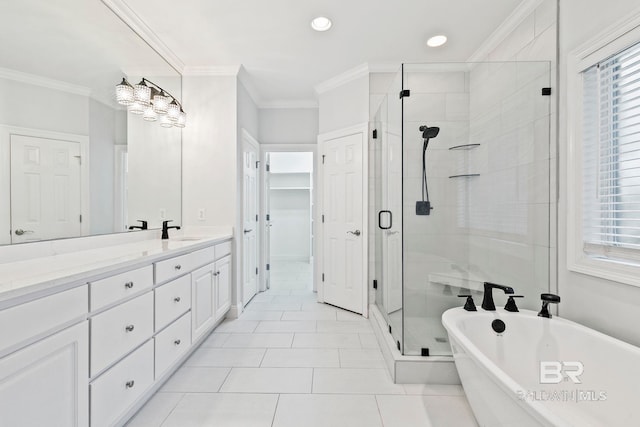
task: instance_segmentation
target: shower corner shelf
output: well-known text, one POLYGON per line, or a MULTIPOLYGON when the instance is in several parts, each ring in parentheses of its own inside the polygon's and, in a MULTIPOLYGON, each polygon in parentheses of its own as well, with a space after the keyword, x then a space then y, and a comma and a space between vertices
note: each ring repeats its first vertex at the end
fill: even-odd
POLYGON ((448 177, 450 178, 467 178, 478 177, 481 175, 479 174, 462 174, 458 175, 454 175, 448 177))
POLYGON ((476 148, 480 146, 482 144, 476 143, 474 144, 466 144, 454 146, 449 148, 449 150, 471 150, 476 148))

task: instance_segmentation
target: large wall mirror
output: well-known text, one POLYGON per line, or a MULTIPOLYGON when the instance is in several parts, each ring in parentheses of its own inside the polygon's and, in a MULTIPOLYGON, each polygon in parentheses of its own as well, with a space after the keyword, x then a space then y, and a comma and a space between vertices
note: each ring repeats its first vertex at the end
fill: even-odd
POLYGON ((116 102, 115 87, 124 77, 134 85, 143 77, 157 84, 177 98, 181 99, 181 75, 161 57, 99 0, 21 0, 1 2, 0 8, 0 97, 0 244, 6 244, 128 231, 139 220, 147 220, 149 228, 157 228, 165 218, 181 223, 181 130, 177 127, 162 127, 158 121, 147 121, 116 102))

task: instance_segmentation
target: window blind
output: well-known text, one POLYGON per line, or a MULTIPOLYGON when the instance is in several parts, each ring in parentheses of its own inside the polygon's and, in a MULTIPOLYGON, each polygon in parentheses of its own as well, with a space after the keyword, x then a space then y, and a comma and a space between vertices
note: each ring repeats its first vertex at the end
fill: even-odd
POLYGON ((584 250, 591 255, 640 260, 640 42, 589 68, 582 72, 583 92, 583 233, 584 250))

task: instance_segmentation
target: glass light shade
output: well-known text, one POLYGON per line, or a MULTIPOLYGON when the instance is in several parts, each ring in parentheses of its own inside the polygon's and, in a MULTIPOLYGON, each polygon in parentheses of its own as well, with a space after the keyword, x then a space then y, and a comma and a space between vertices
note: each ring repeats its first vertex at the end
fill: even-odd
POLYGON ((170 99, 163 90, 153 97, 153 107, 154 111, 158 114, 166 114, 168 109, 170 99))
POLYGON ((141 104, 145 106, 149 105, 150 102, 151 88, 147 86, 143 79, 134 87, 134 97, 136 102, 141 104))
POLYGON ((119 104, 124 105, 130 105, 134 103, 134 90, 132 86, 123 78, 121 83, 116 86, 116 99, 119 104))
POLYGON ((169 119, 173 122, 177 122, 180 112, 180 108, 174 99, 169 105, 168 108, 167 115, 169 119))
POLYGON ((167 115, 161 115, 159 121, 161 126, 167 128, 168 128, 173 126, 173 122, 169 119, 167 115))
POLYGON ((183 112, 185 111, 180 111, 177 121, 173 125, 180 128, 184 128, 186 124, 186 113, 183 112))
POLYGON ((144 113, 146 108, 146 106, 136 101, 137 102, 135 102, 129 106, 128 111, 133 114, 140 115, 144 113))
POLYGON ((143 115, 143 119, 150 122, 158 120, 157 119, 157 115, 151 105, 150 105, 145 108, 143 115))

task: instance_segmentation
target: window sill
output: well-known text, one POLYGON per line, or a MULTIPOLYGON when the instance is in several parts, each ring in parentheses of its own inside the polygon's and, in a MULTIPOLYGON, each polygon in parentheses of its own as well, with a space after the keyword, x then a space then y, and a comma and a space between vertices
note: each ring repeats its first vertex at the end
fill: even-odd
POLYGON ((583 257, 573 261, 568 261, 568 269, 571 271, 632 286, 640 287, 640 264, 629 261, 616 260, 604 258, 594 258, 583 255, 583 257))

